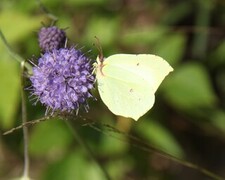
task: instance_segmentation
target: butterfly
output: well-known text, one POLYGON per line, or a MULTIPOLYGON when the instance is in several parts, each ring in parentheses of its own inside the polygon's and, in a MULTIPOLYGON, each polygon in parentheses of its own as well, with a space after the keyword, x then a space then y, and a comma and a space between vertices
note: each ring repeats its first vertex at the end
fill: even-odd
POLYGON ((162 58, 158 56, 150 54, 116 54, 104 59, 102 56, 98 56, 96 62, 94 65, 96 75, 98 91, 102 100, 111 112, 118 115, 130 118, 137 120, 151 109, 155 101, 155 93, 159 86, 163 80, 173 69, 169 64, 169 63, 162 58))

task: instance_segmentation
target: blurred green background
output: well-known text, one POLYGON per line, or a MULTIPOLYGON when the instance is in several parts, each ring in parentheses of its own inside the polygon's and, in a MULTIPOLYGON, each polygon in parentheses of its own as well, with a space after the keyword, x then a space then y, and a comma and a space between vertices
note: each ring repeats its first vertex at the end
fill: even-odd
MULTIPOLYGON (((80 111, 80 117, 70 121, 70 127, 75 128, 93 152, 98 161, 104 166, 112 179, 119 180, 160 179, 198 179, 211 179, 193 169, 185 167, 175 162, 160 156, 155 152, 145 152, 144 144, 152 145, 178 158, 190 161, 208 169, 225 178, 225 1, 221 0, 105 0, 42 0, 43 5, 58 18, 57 27, 66 28, 69 43, 81 48, 85 52, 92 50, 89 54, 91 58, 95 59, 98 53, 97 48, 93 45, 96 35, 100 40, 105 57, 117 53, 149 53, 161 56, 171 64, 174 70, 163 82, 156 94, 156 101, 153 108, 136 123, 132 120, 114 116, 101 101, 96 91, 94 93, 98 101, 90 100, 90 111, 87 113, 80 111), (86 119, 96 122, 93 127, 83 125, 86 119), (102 123, 110 125, 121 131, 121 134, 112 130, 102 123), (134 142, 135 137, 141 139, 141 143, 134 142)), ((60 120, 54 120, 37 124, 29 128, 29 150, 31 161, 30 174, 33 179, 53 180, 102 180, 106 179, 101 169, 90 156, 64 121, 60 120)), ((7 130, 21 124, 20 69, 20 65, 9 55, 1 40, 0 48, 0 179, 4 180, 20 177, 23 171, 23 138, 22 129, 4 137, 2 133, 7 130)), ((17 0, 0 0, 0 27, 13 49, 25 59, 34 59, 40 57, 40 51, 37 40, 37 33, 42 24, 51 25, 51 20, 37 1, 17 0)), ((44 116, 45 108, 40 105, 34 107, 29 99, 27 103, 29 120, 37 119, 44 116)), ((29 79, 26 84, 29 86, 29 79)), ((30 92, 26 92, 28 97, 30 92)))

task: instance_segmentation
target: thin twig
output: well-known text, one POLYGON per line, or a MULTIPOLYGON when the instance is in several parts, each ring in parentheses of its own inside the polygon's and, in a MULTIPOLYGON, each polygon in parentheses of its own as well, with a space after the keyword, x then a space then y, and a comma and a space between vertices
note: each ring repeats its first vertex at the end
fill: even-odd
POLYGON ((49 120, 55 116, 44 116, 46 117, 42 117, 42 118, 29 121, 28 121, 24 123, 22 123, 22 124, 7 131, 3 133, 3 135, 7 135, 13 133, 13 132, 22 128, 25 126, 26 127, 36 124, 40 122, 42 122, 48 120, 49 120))
MULTIPOLYGON (((132 146, 134 146, 144 151, 149 152, 153 152, 157 154, 162 157, 166 158, 184 166, 189 168, 194 169, 209 177, 210 177, 216 180, 224 180, 225 178, 222 177, 204 168, 193 163, 189 162, 185 160, 182 160, 161 150, 160 150, 152 145, 150 145, 144 142, 140 139, 134 136, 123 132, 107 124, 103 124, 99 123, 105 127, 106 127, 109 132, 111 132, 119 134, 124 135, 130 139, 131 141, 132 139, 132 146)), ((88 123, 84 125, 87 126, 88 126, 106 135, 110 136, 119 140, 123 142, 128 143, 125 139, 113 136, 112 134, 107 134, 109 133, 104 132, 99 128, 94 125, 94 123, 88 123)))

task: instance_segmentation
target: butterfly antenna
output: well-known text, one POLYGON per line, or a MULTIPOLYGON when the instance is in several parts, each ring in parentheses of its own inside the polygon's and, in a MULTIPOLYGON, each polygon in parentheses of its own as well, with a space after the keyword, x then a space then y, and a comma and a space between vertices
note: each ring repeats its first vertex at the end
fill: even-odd
POLYGON ((96 46, 99 52, 99 56, 98 54, 100 62, 103 62, 104 57, 103 56, 103 52, 102 47, 101 47, 99 38, 96 36, 95 37, 97 43, 96 46))
POLYGON ((66 37, 64 47, 65 49, 67 47, 68 39, 66 37))

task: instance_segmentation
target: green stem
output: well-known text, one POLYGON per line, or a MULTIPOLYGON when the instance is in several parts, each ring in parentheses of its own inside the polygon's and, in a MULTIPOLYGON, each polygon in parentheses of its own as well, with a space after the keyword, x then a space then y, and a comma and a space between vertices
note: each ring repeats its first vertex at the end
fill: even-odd
MULTIPOLYGON (((29 162, 28 145, 28 128, 25 126, 23 126, 23 130, 24 144, 24 168, 23 177, 27 177, 28 179, 29 175, 28 175, 29 173, 29 162)), ((24 69, 25 63, 24 60, 21 64, 21 91, 22 107, 22 122, 23 124, 27 122, 27 116, 26 101, 24 89, 24 78, 23 73, 24 75, 24 69)))

